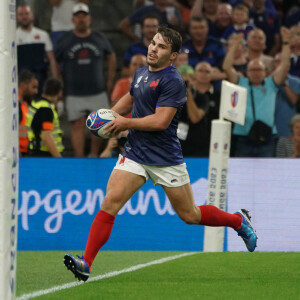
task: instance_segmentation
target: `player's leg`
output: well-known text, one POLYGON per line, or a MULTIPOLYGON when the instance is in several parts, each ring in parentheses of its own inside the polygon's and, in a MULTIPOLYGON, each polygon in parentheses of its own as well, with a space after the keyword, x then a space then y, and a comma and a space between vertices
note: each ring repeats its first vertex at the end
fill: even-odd
POLYGON ((242 237, 249 251, 254 251, 256 245, 257 237, 250 221, 250 218, 246 210, 242 210, 233 214, 224 211, 212 205, 202 205, 197 207, 194 202, 191 186, 185 164, 167 167, 162 167, 148 166, 147 171, 155 185, 160 184, 164 189, 174 209, 182 220, 189 224, 198 224, 212 226, 225 226, 230 227, 236 230, 238 234, 242 237))
POLYGON ((211 226, 225 226, 230 227, 237 231, 238 235, 242 238, 246 245, 247 249, 251 252, 255 250, 257 243, 257 237, 250 221, 251 218, 246 210, 243 209, 233 214, 224 211, 212 205, 202 205, 198 207, 194 204, 194 202, 190 184, 189 183, 179 187, 171 187, 163 186, 164 189, 174 209, 182 220, 189 224, 197 224, 211 226))
POLYGON ((163 186, 164 189, 174 209, 179 216, 184 221, 189 224, 198 224, 212 226, 227 226, 232 228, 237 229, 241 226, 242 219, 240 215, 236 214, 231 214, 223 211, 214 206, 210 205, 206 205, 196 206, 194 202, 193 197, 192 191, 190 183, 184 184, 186 185, 175 187, 171 187, 163 186))
POLYGON ((97 214, 92 224, 89 235, 85 250, 84 257, 89 265, 91 266, 95 257, 101 248, 108 240, 114 223, 115 217, 118 212, 131 197, 145 182, 145 178, 139 175, 121 170, 113 170, 108 182, 106 195, 101 206, 101 210, 97 214))
POLYGON ((79 280, 86 281, 89 277, 91 265, 102 246, 107 242, 110 236, 116 215, 122 207, 131 197, 146 181, 145 177, 122 170, 113 170, 112 172, 107 185, 107 192, 104 200, 102 203, 100 211, 97 214, 91 226, 85 250, 83 257, 75 257, 67 253, 64 258, 64 263, 68 269, 72 271, 75 276, 79 280))

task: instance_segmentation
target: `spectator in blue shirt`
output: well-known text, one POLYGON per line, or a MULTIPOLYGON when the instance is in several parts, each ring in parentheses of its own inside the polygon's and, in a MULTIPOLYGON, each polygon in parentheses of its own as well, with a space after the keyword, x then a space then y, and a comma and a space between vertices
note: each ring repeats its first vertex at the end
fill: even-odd
POLYGON ((279 85, 285 81, 290 66, 289 62, 290 50, 289 43, 291 36, 290 31, 286 28, 282 27, 281 32, 283 43, 281 55, 281 62, 271 76, 266 77, 266 72, 264 64, 260 60, 256 59, 250 61, 247 68, 247 77, 240 77, 233 67, 234 55, 235 48, 242 42, 243 38, 242 34, 236 36, 235 44, 227 53, 223 64, 223 68, 231 82, 247 88, 247 101, 245 123, 244 125, 234 124, 233 133, 234 139, 233 152, 236 157, 272 157, 275 153, 276 136, 275 115, 275 109, 276 97, 279 85), (270 127, 272 135, 267 137, 260 141, 254 141, 248 137, 250 131, 253 123, 258 120, 270 127))
POLYGON ((166 24, 172 28, 182 33, 184 32, 184 27, 181 15, 179 10, 173 6, 169 5, 167 0, 154 0, 154 5, 145 5, 136 10, 131 14, 127 17, 126 17, 120 22, 119 26, 121 30, 130 40, 134 41, 138 41, 139 37, 136 35, 132 29, 132 26, 138 23, 141 24, 144 17, 148 14, 154 14, 158 15, 161 24, 166 24))
POLYGON ((132 57, 137 54, 142 54, 146 56, 148 51, 148 47, 153 37, 157 32, 159 24, 159 20, 158 16, 154 14, 150 14, 145 16, 142 22, 142 39, 137 42, 131 44, 125 53, 124 58, 123 64, 122 77, 124 77, 128 76, 129 72, 129 65, 132 57))
POLYGON ((253 26, 248 23, 249 19, 249 11, 248 9, 245 5, 241 4, 233 8, 233 12, 232 17, 233 25, 227 27, 222 37, 227 41, 228 37, 234 33, 243 33, 244 35, 244 39, 247 40, 249 32, 254 29, 254 26, 253 26))
POLYGON ((273 56, 279 52, 281 47, 280 38, 280 20, 278 15, 266 10, 266 0, 253 0, 253 6, 250 12, 250 23, 261 29, 265 33, 266 37, 266 48, 264 52, 269 55, 273 56))
POLYGON ((230 4, 226 3, 221 3, 218 5, 217 12, 216 20, 209 28, 209 35, 210 37, 215 39, 220 42, 220 41, 223 42, 221 39, 227 27, 232 25, 232 7, 230 4))
POLYGON ((217 80, 224 79, 223 75, 219 68, 222 66, 222 62, 225 54, 225 50, 222 44, 214 40, 208 36, 208 25, 207 20, 203 17, 192 17, 190 21, 189 31, 191 38, 184 42, 182 48, 184 51, 188 51, 189 55, 189 65, 195 67, 199 62, 204 61, 208 62, 213 68, 212 80, 217 80))

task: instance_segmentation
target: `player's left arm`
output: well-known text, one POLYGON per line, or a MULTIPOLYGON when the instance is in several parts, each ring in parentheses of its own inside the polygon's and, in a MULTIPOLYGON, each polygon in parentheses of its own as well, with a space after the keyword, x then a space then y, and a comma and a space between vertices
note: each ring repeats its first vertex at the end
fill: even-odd
POLYGON ((125 115, 131 112, 133 103, 133 96, 131 96, 129 92, 127 93, 117 101, 117 102, 111 109, 121 115, 125 115))
POLYGON ((144 131, 160 131, 164 130, 168 128, 173 118, 177 111, 177 108, 173 107, 157 107, 154 114, 146 116, 142 118, 125 118, 116 114, 113 115, 117 118, 106 125, 106 130, 105 134, 108 133, 112 133, 114 134, 124 130, 130 129, 134 129, 144 131))

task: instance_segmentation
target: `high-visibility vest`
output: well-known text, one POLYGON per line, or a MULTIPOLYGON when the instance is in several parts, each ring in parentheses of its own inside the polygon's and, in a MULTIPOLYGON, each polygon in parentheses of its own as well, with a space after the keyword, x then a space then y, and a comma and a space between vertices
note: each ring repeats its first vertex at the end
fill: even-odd
POLYGON ((22 118, 19 122, 19 142, 20 152, 23 153, 27 153, 28 151, 28 145, 29 141, 28 136, 28 129, 29 129, 26 125, 26 117, 28 110, 28 106, 27 102, 20 100, 20 106, 22 113, 22 118))
POLYGON ((34 116, 38 109, 45 107, 51 109, 53 113, 54 118, 53 119, 53 124, 54 128, 52 132, 53 138, 57 148, 60 153, 64 150, 64 147, 62 143, 62 130, 60 129, 59 118, 55 108, 54 104, 49 102, 49 101, 43 99, 39 101, 33 101, 31 102, 31 106, 29 106, 28 112, 26 118, 26 124, 29 128, 28 133, 29 145, 29 149, 32 150, 37 150, 44 151, 49 152, 48 148, 46 146, 43 142, 41 136, 41 135, 37 138, 31 127, 31 126, 34 116), (37 144, 38 148, 38 150, 36 147, 37 144))

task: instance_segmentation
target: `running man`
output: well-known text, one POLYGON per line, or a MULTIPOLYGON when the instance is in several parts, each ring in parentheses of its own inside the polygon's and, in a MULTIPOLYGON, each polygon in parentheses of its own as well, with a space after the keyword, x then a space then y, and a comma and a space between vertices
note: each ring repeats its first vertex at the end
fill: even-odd
POLYGON ((64 258, 64 264, 80 280, 86 281, 89 277, 92 264, 98 252, 109 238, 117 213, 131 197, 148 179, 152 180, 154 185, 161 185, 168 197, 174 209, 181 219, 188 224, 196 224, 212 226, 227 226, 233 228, 241 236, 250 252, 256 249, 257 237, 250 222, 250 217, 247 211, 243 209, 233 214, 225 212, 212 205, 202 205, 197 207, 194 202, 188 173, 183 158, 179 141, 177 137, 177 124, 182 107, 187 100, 185 83, 180 74, 172 64, 180 51, 182 39, 179 33, 169 28, 161 26, 148 47, 147 66, 140 67, 136 72, 129 93, 122 97, 112 109, 116 112, 115 119, 107 125, 107 132, 116 133, 129 129, 129 133, 124 152, 120 156, 107 184, 107 192, 101 207, 92 224, 83 257, 66 254, 64 258), (121 116, 129 113, 132 110, 132 118, 125 118, 121 116))

